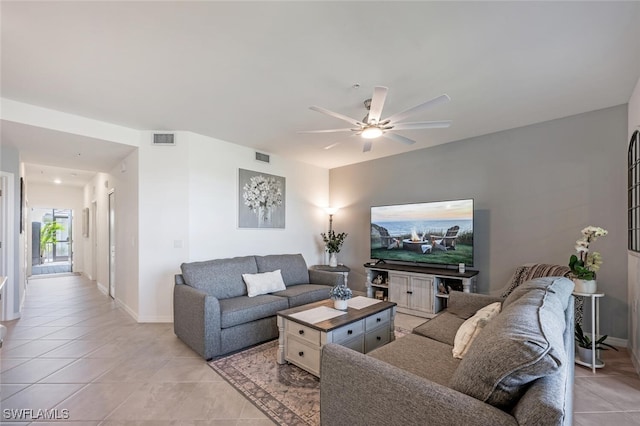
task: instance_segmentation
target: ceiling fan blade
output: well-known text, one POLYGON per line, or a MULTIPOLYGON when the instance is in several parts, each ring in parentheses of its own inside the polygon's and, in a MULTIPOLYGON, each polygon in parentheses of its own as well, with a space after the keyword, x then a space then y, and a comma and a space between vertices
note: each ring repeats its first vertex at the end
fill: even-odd
POLYGON ((371 102, 368 116, 368 120, 369 124, 374 124, 379 122, 382 111, 386 98, 388 88, 381 86, 375 86, 371 102))
POLYGON ((335 147, 336 146, 340 144, 340 142, 335 142, 337 143, 334 143, 330 145, 326 146, 322 149, 327 150, 328 150, 335 147))
POLYGON ((419 129, 442 128, 449 128, 452 122, 451 120, 445 120, 443 121, 435 121, 415 122, 411 122, 399 123, 392 126, 393 130, 410 130, 419 129))
POLYGON ((444 103, 450 100, 450 96, 444 94, 437 97, 427 101, 423 103, 388 117, 385 121, 396 122, 401 121, 409 116, 444 103))
POLYGON ((360 126, 363 124, 362 123, 352 118, 346 116, 339 113, 334 112, 318 106, 311 106, 310 109, 339 119, 347 122, 355 126, 360 126))
POLYGON ((364 142, 363 148, 363 152, 367 152, 371 151, 372 147, 372 141, 368 140, 364 142))
POLYGON ((319 130, 299 131, 296 133, 305 133, 303 134, 310 133, 328 133, 337 132, 352 131, 356 131, 359 129, 343 128, 341 129, 335 129, 319 130))
POLYGON ((387 132, 383 134, 383 137, 399 142, 409 145, 411 145, 417 143, 413 140, 400 135, 387 132))

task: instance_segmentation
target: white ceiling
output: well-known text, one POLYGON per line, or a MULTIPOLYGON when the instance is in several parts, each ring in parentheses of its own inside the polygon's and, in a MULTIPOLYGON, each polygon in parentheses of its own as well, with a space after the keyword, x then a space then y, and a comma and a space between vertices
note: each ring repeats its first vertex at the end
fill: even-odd
MULTIPOLYGON (((332 168, 543 121, 626 103, 640 75, 640 2, 136 2, 1 2, 1 92, 6 98, 138 129, 191 131, 323 167, 332 168), (414 117, 411 121, 453 119, 451 128, 402 132, 418 142, 411 147, 384 139, 375 140, 372 152, 363 154, 361 139, 343 134, 297 134, 301 130, 343 128, 345 123, 307 109, 314 104, 360 119, 367 113, 362 104, 377 84, 390 87, 383 117, 447 92, 452 102, 414 117), (341 144, 327 151, 321 148, 337 142, 341 144)), ((60 158, 57 164, 33 154, 28 161, 68 168, 80 168, 60 158)), ((23 129, 4 125, 2 134, 21 144, 23 129)), ((39 149, 49 150, 55 145, 43 133, 39 149)), ((115 165, 121 152, 108 161, 115 165)), ((79 163, 91 167, 85 158, 79 163)))

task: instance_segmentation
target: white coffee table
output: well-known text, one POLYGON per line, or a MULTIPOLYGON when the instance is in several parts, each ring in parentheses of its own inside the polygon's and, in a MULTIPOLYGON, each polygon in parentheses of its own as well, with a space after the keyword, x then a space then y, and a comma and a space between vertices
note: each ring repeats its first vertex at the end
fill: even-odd
POLYGON ((323 316, 332 315, 340 312, 333 309, 333 300, 327 300, 281 311, 277 313, 277 322, 279 330, 279 343, 277 361, 280 365, 288 362, 292 363, 316 376, 320 377, 320 353, 322 346, 328 343, 337 343, 362 353, 366 353, 394 340, 394 324, 396 303, 364 298, 355 298, 350 300, 353 306, 356 302, 374 303, 360 309, 349 307, 345 313, 331 318, 322 320, 323 316), (312 321, 321 318, 316 322, 312 321))

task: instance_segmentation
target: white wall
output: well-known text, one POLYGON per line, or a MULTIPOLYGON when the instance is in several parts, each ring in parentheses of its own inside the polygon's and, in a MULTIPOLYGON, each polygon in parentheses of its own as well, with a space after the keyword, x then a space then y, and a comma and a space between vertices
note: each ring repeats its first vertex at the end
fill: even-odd
POLYGON ((588 225, 603 226, 610 234, 597 241, 593 248, 603 254, 604 265, 598 275, 598 286, 607 294, 601 305, 601 331, 614 337, 626 340, 628 330, 626 231, 626 149, 619 141, 626 138, 627 110, 624 105, 410 152, 405 154, 330 170, 331 205, 342 207, 335 218, 334 229, 350 233, 340 257, 352 270, 349 283, 362 289, 365 281, 363 263, 369 259, 370 206, 375 205, 467 198, 475 198, 475 268, 479 270, 479 292, 487 292, 503 288, 517 266, 529 262, 567 264, 581 229, 588 225))
POLYGON ((271 156, 272 163, 268 165, 254 161, 255 150, 189 132, 178 132, 176 146, 158 147, 142 142, 140 146, 140 300, 139 321, 170 321, 172 317, 173 274, 179 273, 182 262, 256 254, 302 253, 309 265, 322 262, 323 250, 319 235, 326 227, 327 218, 320 207, 328 205, 328 170, 271 156), (242 168, 286 177, 286 229, 239 229, 237 224, 238 210, 238 168, 242 168))
POLYGON ((4 173, 7 179, 11 178, 11 186, 12 194, 4 194, 8 199, 9 218, 7 217, 9 228, 8 235, 4 236, 5 240, 3 250, 7 255, 8 259, 7 270, 0 272, 8 277, 4 292, 6 301, 4 301, 6 310, 2 312, 3 320, 11 320, 20 317, 20 309, 25 283, 24 277, 25 269, 21 262, 21 251, 24 246, 24 233, 19 234, 20 204, 20 180, 21 172, 19 154, 16 149, 10 146, 0 144, 0 171, 4 173))
MULTIPOLYGON (((45 208, 68 209, 72 210, 72 230, 73 240, 72 244, 73 256, 73 272, 84 273, 84 261, 85 239, 82 234, 83 189, 79 187, 50 184, 34 183, 29 183, 26 191, 29 203, 29 215, 26 226, 27 244, 31 254, 31 222, 33 219, 30 214, 32 208, 45 208)), ((28 268, 30 271, 31 265, 31 257, 29 254, 28 259, 28 268)))
MULTIPOLYGON (((136 150, 131 154, 120 164, 113 168, 109 174, 109 190, 114 190, 115 210, 115 230, 116 244, 115 297, 136 319, 141 320, 139 295, 140 291, 139 268, 138 224, 139 214, 138 201, 139 197, 138 188, 139 171, 138 166, 139 152, 136 150)), ((108 286, 108 251, 105 259, 107 263, 102 270, 106 272, 104 284, 108 286)), ((108 226, 105 226, 104 232, 107 237, 104 246, 108 247, 108 226)), ((108 211, 108 200, 105 200, 105 207, 108 211)))
POLYGON ((90 228, 84 252, 84 258, 86 273, 104 293, 108 293, 109 285, 109 235, 108 220, 109 194, 113 192, 115 201, 116 269, 114 288, 115 300, 136 319, 139 320, 138 239, 138 151, 136 150, 108 173, 98 173, 90 183, 83 188, 83 206, 90 209, 90 217, 96 217, 95 223, 90 219, 90 228))
POLYGON ((172 321, 173 274, 178 270, 180 263, 188 260, 188 202, 189 190, 187 177, 189 145, 183 133, 176 134, 177 145, 173 146, 151 146, 151 133, 142 138, 139 150, 139 298, 138 320, 144 322, 167 322, 172 321), (175 247, 175 241, 181 241, 182 247, 175 247))
MULTIPOLYGON (((630 306, 629 323, 629 347, 632 353, 632 359, 636 369, 640 374, 640 292, 640 253, 637 253, 629 251, 628 258, 628 298, 630 306)), ((634 131, 640 130, 640 79, 639 79, 629 101, 628 108, 628 135, 625 146, 628 147, 628 143, 634 131)))
POLYGON ((116 202, 116 299, 133 317, 142 322, 172 320, 173 274, 180 272, 180 263, 188 261, 241 255, 279 253, 302 253, 309 264, 322 263, 323 251, 319 233, 325 230, 327 219, 321 208, 328 204, 328 170, 285 160, 273 155, 271 165, 255 162, 252 149, 187 132, 177 132, 177 146, 151 146, 151 132, 144 132, 40 107, 2 99, 2 119, 137 146, 138 150, 125 159, 125 170, 120 164, 107 173, 98 173, 83 190, 79 219, 83 207, 95 210, 96 222, 91 224, 90 237, 86 239, 82 259, 84 272, 106 293, 109 284, 108 231, 108 192, 114 190, 116 202), (237 229, 238 173, 239 167, 286 177, 286 229, 237 229))

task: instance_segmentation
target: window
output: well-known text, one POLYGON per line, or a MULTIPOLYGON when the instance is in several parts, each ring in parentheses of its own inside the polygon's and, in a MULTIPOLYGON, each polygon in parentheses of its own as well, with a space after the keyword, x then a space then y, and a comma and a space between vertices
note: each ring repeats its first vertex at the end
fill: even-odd
POLYGON ((640 252, 640 145, 640 131, 636 130, 630 139, 628 151, 628 249, 632 251, 640 252))

